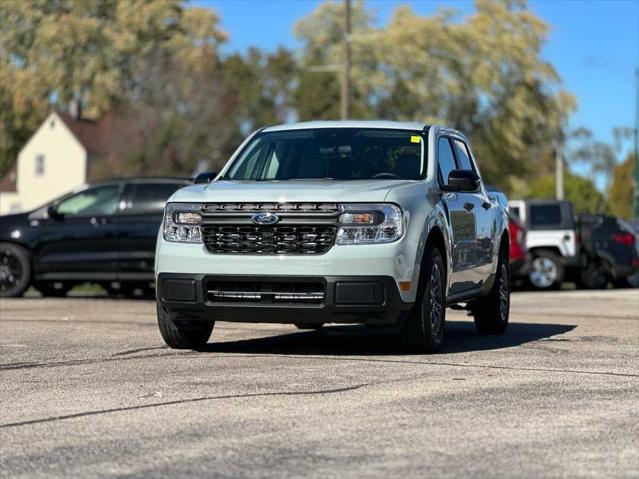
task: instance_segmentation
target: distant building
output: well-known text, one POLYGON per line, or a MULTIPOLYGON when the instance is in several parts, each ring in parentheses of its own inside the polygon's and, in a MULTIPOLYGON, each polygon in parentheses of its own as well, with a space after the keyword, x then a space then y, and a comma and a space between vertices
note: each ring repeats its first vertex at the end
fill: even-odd
POLYGON ((123 174, 117 159, 124 156, 128 149, 141 146, 139 132, 113 114, 109 114, 97 121, 83 119, 60 112, 52 112, 19 152, 16 164, 0 182, 0 214, 28 211, 46 203, 55 198, 88 182, 103 178, 123 174))

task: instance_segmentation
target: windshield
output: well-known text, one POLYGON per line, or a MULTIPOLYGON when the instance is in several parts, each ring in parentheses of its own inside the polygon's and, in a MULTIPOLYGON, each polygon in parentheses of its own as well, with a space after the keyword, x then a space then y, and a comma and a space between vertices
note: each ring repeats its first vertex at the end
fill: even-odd
POLYGON ((422 178, 426 166, 424 161, 425 141, 425 132, 417 131, 353 128, 321 128, 323 129, 293 130, 258 134, 244 149, 231 166, 224 179, 264 181, 273 180, 320 179, 350 180, 371 179, 405 179, 416 180, 422 178))

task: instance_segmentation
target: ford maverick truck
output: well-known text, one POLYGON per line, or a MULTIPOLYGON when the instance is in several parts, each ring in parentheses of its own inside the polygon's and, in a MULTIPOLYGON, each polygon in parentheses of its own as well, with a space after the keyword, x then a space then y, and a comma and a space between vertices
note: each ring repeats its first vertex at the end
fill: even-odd
POLYGON ((416 123, 344 121, 299 123, 265 128, 254 133, 244 142, 213 181, 180 189, 168 200, 156 250, 157 313, 160 332, 169 347, 195 349, 205 346, 217 321, 290 323, 302 328, 318 328, 327 323, 361 323, 369 325, 394 325, 407 349, 416 352, 435 352, 444 339, 446 307, 453 306, 471 311, 478 331, 501 334, 507 328, 509 312, 509 235, 505 200, 487 192, 468 140, 461 133, 449 128, 416 123))

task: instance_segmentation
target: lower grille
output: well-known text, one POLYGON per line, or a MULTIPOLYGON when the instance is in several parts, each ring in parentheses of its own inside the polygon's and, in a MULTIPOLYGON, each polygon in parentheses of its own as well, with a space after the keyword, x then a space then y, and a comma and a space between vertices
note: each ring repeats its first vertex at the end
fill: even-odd
POLYGON ((320 304, 324 301, 325 289, 322 283, 265 282, 234 281, 208 281, 207 286, 207 292, 208 300, 212 302, 263 303, 292 304, 320 304))
POLYGON ((328 251, 334 244, 337 227, 332 225, 314 225, 266 226, 217 224, 202 226, 202 234, 203 242, 208 252, 218 254, 230 253, 237 254, 322 254, 328 251))

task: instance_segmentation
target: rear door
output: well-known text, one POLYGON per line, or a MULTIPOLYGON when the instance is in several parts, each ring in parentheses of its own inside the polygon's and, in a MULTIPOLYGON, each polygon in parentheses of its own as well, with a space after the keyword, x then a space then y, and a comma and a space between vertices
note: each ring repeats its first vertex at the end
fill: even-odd
POLYGON ((162 221, 163 209, 168 198, 178 189, 187 185, 186 181, 176 181, 160 180, 154 181, 149 180, 145 181, 127 183, 124 189, 123 198, 120 207, 118 243, 118 261, 119 273, 118 280, 149 280, 153 278, 154 255, 158 232, 162 221))
MULTIPOLYGON (((476 229, 476 221, 474 207, 463 193, 453 192, 442 192, 442 200, 446 208, 451 228, 452 238, 451 264, 452 268, 451 279, 451 294, 461 293, 472 290, 478 283, 472 270, 477 261, 475 249, 476 229)), ((439 137, 437 146, 438 154, 438 174, 440 185, 447 185, 449 172, 459 168, 454 153, 453 145, 448 137, 439 137)))

